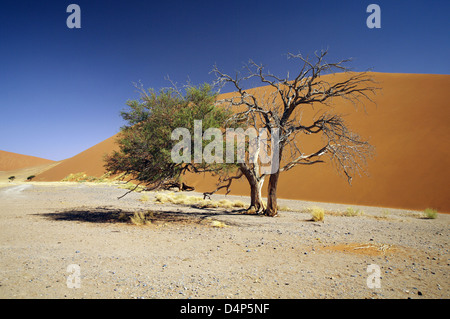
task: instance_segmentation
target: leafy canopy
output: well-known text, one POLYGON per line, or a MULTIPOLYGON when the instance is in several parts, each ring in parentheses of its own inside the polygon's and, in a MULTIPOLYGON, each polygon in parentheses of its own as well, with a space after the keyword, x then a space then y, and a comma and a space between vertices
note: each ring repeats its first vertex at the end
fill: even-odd
MULTIPOLYGON (((224 108, 220 108, 215 105, 217 95, 207 83, 199 86, 188 86, 183 94, 175 88, 163 89, 157 93, 151 89, 147 91, 141 89, 140 99, 127 101, 128 109, 121 112, 121 116, 128 123, 121 128, 121 132, 117 141, 120 147, 119 151, 114 152, 105 158, 105 167, 114 174, 119 173, 125 173, 134 179, 156 188, 179 178, 187 170, 196 172, 203 171, 221 171, 226 165, 222 164, 192 163, 174 163, 171 158, 171 150, 178 141, 170 139, 172 132, 177 128, 186 128, 194 137, 194 120, 202 120, 202 134, 209 128, 223 128, 227 119, 231 116, 231 111, 224 108)), ((191 150, 195 149, 191 144, 191 150)), ((207 142, 203 141, 203 145, 207 142)))

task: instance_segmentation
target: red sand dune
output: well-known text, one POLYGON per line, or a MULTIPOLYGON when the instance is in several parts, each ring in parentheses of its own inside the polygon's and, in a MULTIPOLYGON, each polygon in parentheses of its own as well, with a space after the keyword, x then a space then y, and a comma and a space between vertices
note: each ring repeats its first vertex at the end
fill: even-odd
MULTIPOLYGON (((377 105, 368 103, 366 112, 359 108, 357 113, 351 105, 336 101, 336 112, 348 114, 347 120, 351 129, 370 141, 376 148, 376 155, 369 163, 368 169, 370 176, 355 177, 351 187, 347 182, 345 177, 338 175, 330 164, 318 164, 311 166, 300 166, 281 174, 277 196, 281 198, 400 208, 421 210, 428 207, 437 209, 441 212, 450 213, 449 181, 450 151, 448 145, 450 138, 450 130, 447 122, 450 117, 450 109, 447 104, 450 99, 450 75, 395 74, 373 73, 374 78, 382 89, 375 98, 377 105)), ((77 155, 64 161, 59 165, 37 176, 35 180, 60 180, 69 174, 83 171, 90 175, 99 176, 104 173, 102 156, 114 149, 114 136, 77 155)), ((196 187, 196 191, 211 190, 215 185, 215 180, 207 175, 190 175, 185 178, 186 183, 196 187)), ((248 184, 243 180, 233 184, 232 194, 248 195, 248 184)))
POLYGON ((115 143, 116 135, 111 137, 80 153, 68 159, 64 160, 58 165, 36 176, 34 181, 59 181, 72 173, 86 172, 86 175, 99 177, 105 173, 103 159, 104 155, 110 153, 117 147, 115 143))
POLYGON ((46 164, 53 163, 54 161, 42 158, 31 156, 14 153, 0 150, 0 171, 6 171, 15 170, 23 168, 36 166, 46 164))

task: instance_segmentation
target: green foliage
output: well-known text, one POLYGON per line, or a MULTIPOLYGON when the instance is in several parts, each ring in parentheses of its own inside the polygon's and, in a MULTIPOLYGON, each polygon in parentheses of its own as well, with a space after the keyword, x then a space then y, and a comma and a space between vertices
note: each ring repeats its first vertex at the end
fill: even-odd
POLYGON ((35 176, 36 175, 31 175, 27 177, 27 181, 31 181, 35 176))
MULTIPOLYGON (((216 95, 208 83, 198 87, 188 87, 183 95, 175 89, 163 89, 157 93, 153 90, 146 91, 142 90, 140 100, 127 101, 129 109, 120 113, 122 118, 129 123, 122 128, 118 142, 120 149, 105 158, 105 167, 114 174, 125 173, 136 180, 155 187, 167 182, 176 180, 187 170, 193 171, 206 170, 218 171, 224 168, 225 164, 187 163, 173 163, 171 156, 172 149, 179 141, 171 139, 172 132, 177 128, 187 128, 193 138, 194 134, 194 120, 202 120, 202 133, 209 128, 223 128, 225 122, 232 113, 224 109, 216 107, 215 103, 216 95)), ((191 150, 193 150, 194 137, 191 141, 191 150)))
POLYGON ((7 178, 11 181, 15 181, 13 180, 17 177, 13 176, 11 176, 7 178))

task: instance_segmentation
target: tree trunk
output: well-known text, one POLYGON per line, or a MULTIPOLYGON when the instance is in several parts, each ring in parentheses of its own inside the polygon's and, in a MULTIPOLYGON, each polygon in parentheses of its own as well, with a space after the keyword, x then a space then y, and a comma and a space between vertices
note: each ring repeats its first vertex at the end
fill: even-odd
POLYGON ((267 207, 265 211, 265 215, 267 216, 274 217, 278 214, 277 211, 277 193, 276 195, 278 181, 280 172, 279 171, 275 173, 270 175, 268 187, 268 198, 267 207))
POLYGON ((251 191, 251 202, 250 206, 247 211, 249 212, 247 213, 252 213, 259 214, 263 212, 265 208, 264 203, 262 199, 262 193, 261 193, 264 180, 255 181, 256 181, 250 183, 251 191))
POLYGON ((262 199, 262 187, 264 182, 264 178, 259 179, 249 170, 241 166, 241 170, 248 181, 250 186, 250 190, 251 200, 250 206, 247 210, 247 214, 259 214, 263 212, 265 208, 264 203, 262 199))

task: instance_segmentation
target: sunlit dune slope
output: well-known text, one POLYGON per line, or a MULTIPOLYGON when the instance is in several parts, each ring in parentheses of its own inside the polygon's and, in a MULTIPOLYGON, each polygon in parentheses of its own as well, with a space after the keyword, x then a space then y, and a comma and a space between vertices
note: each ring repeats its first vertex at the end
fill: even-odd
POLYGON ((63 161, 58 165, 36 176, 35 181, 59 181, 71 173, 85 172, 88 176, 95 176, 99 177, 105 173, 103 159, 104 155, 111 153, 114 150, 118 148, 115 142, 116 136, 115 135, 107 139, 80 153, 70 158, 63 161))
MULTIPOLYGON (((368 162, 368 176, 354 176, 351 187, 344 176, 337 174, 336 169, 328 163, 296 167, 289 171, 281 174, 277 193, 280 198, 299 199, 317 201, 414 209, 435 208, 442 212, 450 212, 449 180, 450 152, 448 145, 450 138, 450 127, 448 123, 450 116, 449 99, 450 75, 390 74, 372 73, 382 90, 375 97, 376 105, 367 102, 365 111, 360 107, 356 112, 352 104, 336 100, 335 111, 345 115, 351 129, 370 141, 376 150, 375 157, 368 162)), ((207 191, 215 182, 208 176, 189 176, 187 180, 200 191, 207 191)), ((234 184, 233 193, 240 194, 248 194, 248 187, 245 181, 234 184)), ((299 136, 300 145, 308 147, 309 136, 299 136)), ((267 190, 263 188, 264 196, 267 190)), ((305 110, 305 114, 312 111, 305 110)))
POLYGON ((42 158, 31 156, 14 153, 0 150, 0 171, 9 171, 29 167, 47 164, 53 163, 54 161, 42 158))
MULTIPOLYGON (((335 168, 328 163, 296 167, 287 172, 281 174, 278 191, 280 198, 367 205, 421 210, 430 207, 450 213, 449 181, 450 151, 448 145, 450 138, 450 129, 447 122, 450 117, 450 109, 447 104, 450 99, 450 75, 441 75, 371 73, 381 89, 375 97, 376 104, 367 103, 365 112, 362 108, 356 110, 351 104, 336 100, 334 111, 341 114, 349 114, 346 118, 351 129, 370 141, 376 149, 375 157, 368 162, 368 176, 355 176, 350 187, 345 177, 337 174, 335 168)), ((70 173, 85 172, 89 175, 98 176, 104 173, 102 158, 104 154, 112 151, 115 147, 114 136, 106 140, 37 176, 36 180, 59 181, 70 173)), ((215 179, 203 174, 186 176, 184 180, 198 191, 212 190, 215 186, 215 179)), ((232 194, 248 195, 249 188, 245 180, 233 184, 232 194)), ((298 135, 299 142, 304 148, 313 147, 307 136, 298 135)), ((315 111, 304 109, 304 116, 314 115, 315 111)), ((261 91, 267 88, 256 88, 261 91)))

